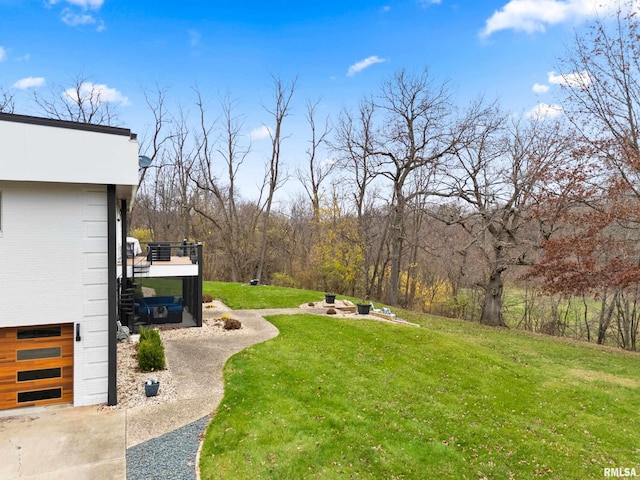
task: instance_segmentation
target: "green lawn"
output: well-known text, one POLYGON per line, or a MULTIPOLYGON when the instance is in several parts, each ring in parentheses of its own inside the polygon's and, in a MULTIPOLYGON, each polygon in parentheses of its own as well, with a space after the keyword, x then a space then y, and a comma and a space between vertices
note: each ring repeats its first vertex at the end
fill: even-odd
POLYGON ((181 278, 143 278, 145 277, 136 279, 137 283, 141 286, 152 288, 155 290, 156 296, 167 296, 181 295, 183 286, 181 278))
POLYGON ((260 285, 256 286, 250 286, 246 284, 209 281, 203 283, 203 293, 212 295, 213 299, 220 299, 224 304, 233 309, 289 308, 295 308, 307 302, 324 300, 324 294, 316 291, 296 289, 281 287, 260 285))
MULTIPOLYGON (((415 316, 425 328, 404 327, 371 321, 300 315, 269 317, 280 331, 279 337, 236 354, 225 366, 225 396, 206 434, 200 462, 202 479, 330 479, 334 478, 407 479, 579 479, 602 478, 604 467, 640 467, 640 428, 637 411, 640 381, 636 379, 640 361, 638 355, 513 331, 491 329, 475 324, 415 316)), ((252 293, 266 287, 236 287, 250 290, 246 297, 259 303, 252 293)), ((306 302, 292 293, 289 302, 306 302)))

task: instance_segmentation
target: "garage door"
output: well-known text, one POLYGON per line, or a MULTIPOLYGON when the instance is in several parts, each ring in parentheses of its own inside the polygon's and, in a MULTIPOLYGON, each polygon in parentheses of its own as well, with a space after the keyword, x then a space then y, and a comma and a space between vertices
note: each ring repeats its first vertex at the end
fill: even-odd
POLYGON ((0 409, 7 409, 28 406, 73 402, 73 324, 63 324, 8 328, 0 329, 0 409))

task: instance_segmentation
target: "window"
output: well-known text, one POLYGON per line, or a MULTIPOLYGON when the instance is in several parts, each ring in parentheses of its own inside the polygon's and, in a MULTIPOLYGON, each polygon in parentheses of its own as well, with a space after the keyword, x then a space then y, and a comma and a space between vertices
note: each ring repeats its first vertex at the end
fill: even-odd
POLYGON ((17 332, 17 340, 38 338, 55 337, 61 337, 61 326, 54 326, 52 327, 38 327, 18 329, 17 332))
POLYGON ((59 358, 62 356, 61 347, 51 347, 47 348, 43 348, 24 350, 17 350, 17 361, 31 360, 51 358, 59 358))
POLYGON ((20 382, 31 381, 54 378, 62 378, 62 369, 59 367, 53 368, 43 369, 23 371, 17 372, 17 381, 20 382))
POLYGON ((32 402, 51 399, 62 398, 62 388, 55 388, 53 389, 44 390, 25 392, 19 392, 17 402, 19 403, 32 402))

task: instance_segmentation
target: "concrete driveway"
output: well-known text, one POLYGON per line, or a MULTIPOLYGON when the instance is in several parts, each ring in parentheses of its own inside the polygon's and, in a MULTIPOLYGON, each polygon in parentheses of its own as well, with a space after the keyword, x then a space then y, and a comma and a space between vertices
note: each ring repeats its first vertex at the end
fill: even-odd
POLYGON ((0 478, 6 480, 20 479, 65 480, 73 479, 81 480, 126 479, 126 412, 122 410, 101 409, 95 406, 73 408, 67 405, 45 407, 37 407, 1 412, 0 421, 0 478))
MULTIPOLYGON (((220 337, 180 339, 165 342, 165 351, 178 392, 179 401, 124 410, 95 407, 74 407, 66 405, 27 408, 0 412, 0 479, 85 480, 126 479, 126 449, 184 426, 211 413, 218 405, 224 393, 222 371, 224 365, 230 356, 252 345, 275 337, 279 331, 261 316, 268 311, 234 311, 234 317, 239 318, 248 334, 236 338, 220 337)), ((268 313, 284 313, 284 310, 274 311, 268 313)), ((211 316, 221 312, 210 311, 211 316)), ((294 313, 295 309, 286 312, 294 313)))

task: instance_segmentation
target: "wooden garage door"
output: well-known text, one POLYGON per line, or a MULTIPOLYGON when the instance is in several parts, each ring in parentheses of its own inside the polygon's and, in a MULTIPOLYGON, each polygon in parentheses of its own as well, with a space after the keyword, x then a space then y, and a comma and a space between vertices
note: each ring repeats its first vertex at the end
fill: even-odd
POLYGON ((64 324, 6 328, 0 329, 0 409, 6 409, 47 404, 73 402, 73 324, 64 324))

